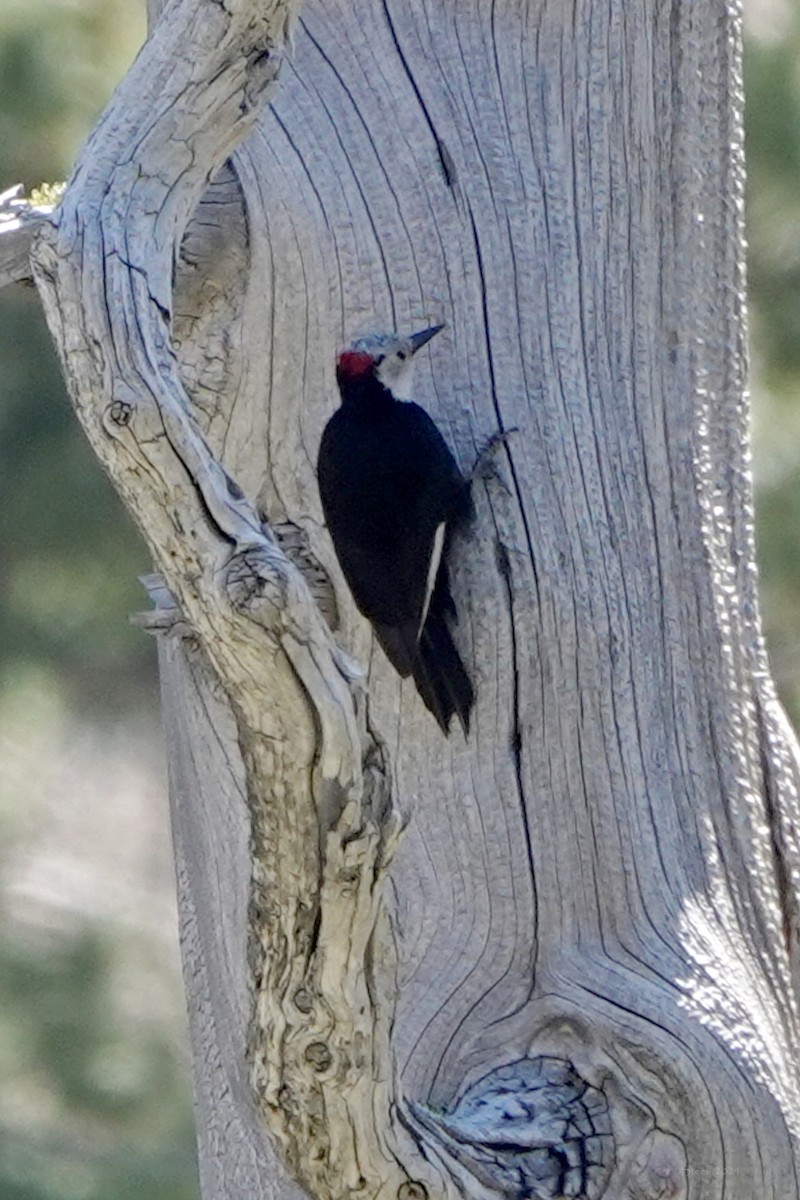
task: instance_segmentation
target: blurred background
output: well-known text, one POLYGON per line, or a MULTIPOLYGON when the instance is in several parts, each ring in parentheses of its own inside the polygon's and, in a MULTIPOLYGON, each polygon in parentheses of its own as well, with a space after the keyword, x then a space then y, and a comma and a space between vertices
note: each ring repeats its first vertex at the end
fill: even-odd
MULTIPOLYGON (((71 413, 35 294, 23 287, 0 292, 0 472, 3 518, 0 528, 0 778, 0 1197, 4 1200, 186 1200, 197 1197, 183 999, 180 983, 162 745, 158 727, 154 645, 128 622, 128 614, 147 606, 135 578, 149 567, 148 555, 90 452, 71 413)), ((745 0, 749 257, 758 540, 764 612, 773 670, 794 723, 800 722, 800 60, 800 7, 795 0, 745 0)), ((144 0, 3 0, 0 9, 0 188, 65 179, 81 143, 144 38, 144 0)))

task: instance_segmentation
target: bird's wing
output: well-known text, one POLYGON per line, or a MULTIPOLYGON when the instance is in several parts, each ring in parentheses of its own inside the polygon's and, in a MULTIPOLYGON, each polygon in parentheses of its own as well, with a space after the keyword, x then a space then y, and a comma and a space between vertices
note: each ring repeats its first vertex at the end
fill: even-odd
POLYGON ((449 521, 468 486, 436 425, 421 407, 411 402, 397 402, 390 408, 391 421, 369 424, 342 408, 331 418, 323 434, 318 463, 320 493, 328 527, 341 566, 359 610, 375 624, 391 627, 409 626, 417 640, 430 610, 443 558, 449 521), (354 470, 344 449, 349 441, 359 446, 359 470, 354 470), (387 437, 393 447, 404 447, 403 456, 385 454, 387 437))
POLYGON ((413 440, 426 466, 426 473, 415 499, 416 503, 409 515, 409 525, 415 534, 407 542, 408 557, 403 574, 410 585, 410 599, 417 622, 417 634, 419 638, 428 615, 446 545, 447 531, 451 522, 460 523, 462 510, 469 505, 469 484, 462 474, 441 432, 425 410, 412 401, 398 405, 398 419, 409 423, 413 430, 413 440))
POLYGON ((398 407, 398 419, 412 429, 414 442, 424 456, 427 471, 432 479, 436 479, 439 486, 446 480, 450 485, 449 499, 455 500, 466 482, 443 435, 429 414, 419 405, 413 402, 402 402, 398 407))

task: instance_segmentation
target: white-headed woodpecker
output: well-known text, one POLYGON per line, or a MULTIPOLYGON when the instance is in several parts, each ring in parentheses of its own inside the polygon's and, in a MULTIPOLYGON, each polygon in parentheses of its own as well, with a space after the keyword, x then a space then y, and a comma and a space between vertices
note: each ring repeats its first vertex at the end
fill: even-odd
POLYGON ((470 487, 434 422, 420 406, 406 399, 414 354, 443 327, 434 326, 404 339, 394 335, 371 335, 355 342, 338 356, 337 376, 342 402, 324 429, 318 457, 318 478, 323 511, 340 564, 359 610, 368 618, 389 660, 402 677, 413 676, 421 697, 446 734, 455 712, 466 734, 475 693, 451 636, 448 622, 457 616, 448 581, 447 562, 451 531, 471 513, 470 487))

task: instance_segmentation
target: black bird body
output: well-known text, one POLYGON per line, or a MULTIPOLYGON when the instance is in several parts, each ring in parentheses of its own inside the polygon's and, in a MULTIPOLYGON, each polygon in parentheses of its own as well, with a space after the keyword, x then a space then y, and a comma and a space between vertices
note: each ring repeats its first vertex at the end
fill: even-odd
POLYGON ((421 696, 446 733, 454 712, 467 732, 474 695, 472 686, 454 645, 447 622, 456 616, 447 573, 448 534, 471 512, 470 490, 436 424, 418 404, 396 399, 375 372, 383 357, 353 350, 341 356, 337 373, 343 402, 324 429, 318 460, 318 478, 323 510, 339 561, 359 610, 370 620, 385 653, 402 677, 413 675, 421 696))

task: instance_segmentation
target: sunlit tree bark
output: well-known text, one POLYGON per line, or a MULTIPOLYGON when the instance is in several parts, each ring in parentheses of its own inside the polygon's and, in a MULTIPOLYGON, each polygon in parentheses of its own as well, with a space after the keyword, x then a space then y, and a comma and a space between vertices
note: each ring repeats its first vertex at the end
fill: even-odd
POLYGON ((310 3, 174 0, 108 108, 33 253, 33 268, 75 405, 90 440, 146 535, 165 585, 151 580, 161 660, 204 1200, 267 1197, 585 1197, 791 1200, 798 1197, 797 756, 769 679, 757 612, 745 395, 739 16, 728 5, 587 0, 572 4, 310 3), (457 640, 478 692, 471 735, 444 737, 415 694, 388 666, 350 601, 323 525, 313 469, 321 431, 336 403, 333 367, 337 344, 369 328, 411 329, 445 319, 417 388, 466 470, 494 431, 518 427, 475 490, 476 523, 456 546, 457 640))

